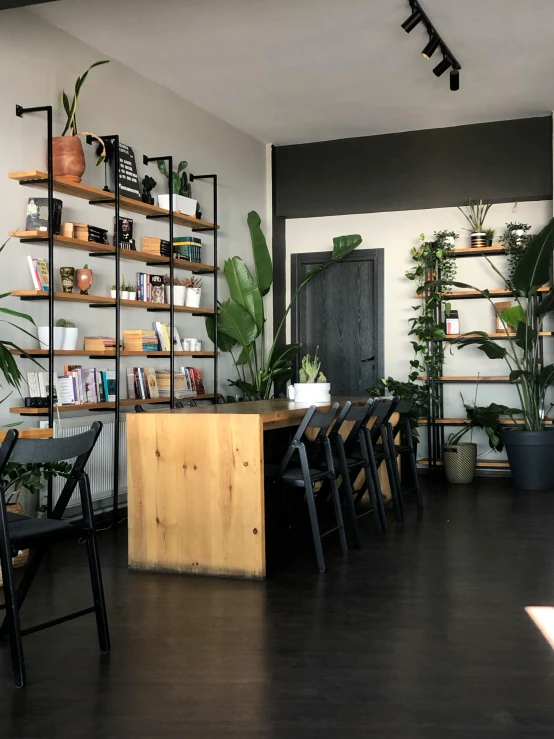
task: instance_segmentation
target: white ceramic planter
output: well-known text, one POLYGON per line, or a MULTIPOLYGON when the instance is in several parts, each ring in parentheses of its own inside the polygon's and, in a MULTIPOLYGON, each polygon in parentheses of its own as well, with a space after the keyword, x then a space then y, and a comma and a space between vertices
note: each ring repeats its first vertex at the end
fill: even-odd
MULTIPOLYGON (((187 293, 187 287, 180 285, 174 285, 173 288, 174 301, 174 305, 179 306, 184 306, 187 293)), ((170 286, 166 284, 165 289, 165 301, 168 305, 171 299, 170 286)))
POLYGON ((135 300, 136 300, 136 291, 129 291, 128 293, 128 297, 127 299, 132 301, 135 300))
POLYGON ((115 290, 110 290, 110 296, 112 299, 116 299, 117 295, 117 291, 115 290))
POLYGON ((120 295, 122 300, 128 300, 129 298, 129 292, 127 291, 121 291, 120 295))
POLYGON ((186 292, 186 297, 184 305, 188 307, 196 308, 200 307, 201 293, 201 288, 189 287, 186 292))
POLYGON ((288 396, 290 400, 302 403, 320 403, 329 402, 331 398, 330 383, 296 383, 288 387, 288 396))
POLYGON ((74 327, 66 327, 62 329, 64 333, 63 332, 62 350, 74 350, 77 348, 78 336, 78 328, 74 327))
MULTIPOLYGON (((186 215, 195 216, 197 205, 197 200, 179 195, 173 194, 173 211, 176 212, 178 211, 186 215)), ((169 194, 160 194, 158 197, 158 206, 168 211, 170 206, 169 201, 170 197, 169 194)))
MULTIPOLYGON (((39 348, 44 349, 50 348, 49 330, 49 326, 38 326, 38 332, 39 348)), ((59 350, 63 348, 64 334, 66 329, 62 327, 54 327, 54 350, 59 350)))

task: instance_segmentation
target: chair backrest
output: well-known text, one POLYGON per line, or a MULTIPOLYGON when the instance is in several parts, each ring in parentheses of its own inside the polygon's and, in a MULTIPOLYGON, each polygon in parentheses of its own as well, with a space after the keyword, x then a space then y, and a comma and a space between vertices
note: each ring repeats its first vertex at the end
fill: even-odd
MULTIPOLYGON (((145 409, 143 405, 137 403, 134 407, 135 413, 141 413, 150 412, 145 409)), ((185 407, 182 401, 176 401, 174 405, 175 408, 183 408, 185 407)), ((156 407, 150 410, 153 412, 156 410, 159 405, 165 405, 164 403, 160 404, 156 404, 156 407)), ((197 406, 196 402, 191 400, 190 402, 190 406, 197 406)), ((171 405, 168 400, 167 405, 171 405)))
POLYGON ((328 430, 335 418, 340 405, 337 401, 329 411, 325 412, 317 410, 316 406, 311 406, 306 412, 301 423, 298 427, 279 467, 278 477, 282 475, 289 463, 293 455, 300 445, 304 445, 308 452, 314 448, 320 448, 320 442, 326 435, 328 430), (319 430, 314 440, 306 438, 306 431, 311 428, 319 430))
POLYGON ((410 398, 406 399, 400 399, 396 406, 395 411, 396 412, 402 415, 409 413, 412 409, 416 400, 416 394, 410 398))
MULTIPOLYGON (((41 465, 74 459, 73 466, 67 477, 66 482, 52 513, 52 518, 61 518, 73 493, 83 474, 86 465, 103 427, 101 422, 95 421, 88 431, 70 437, 49 439, 19 439, 17 430, 10 429, 0 447, 0 478, 3 474, 7 463, 34 464, 41 465)), ((5 499, 4 492, 0 489, 1 505, 5 506, 5 499)))
POLYGON ((360 430, 366 427, 371 417, 375 415, 374 410, 380 401, 379 398, 375 398, 370 396, 363 406, 354 406, 351 401, 347 401, 344 405, 331 431, 331 436, 334 440, 340 435, 341 427, 346 423, 353 423, 347 434, 343 436, 344 440, 354 440, 358 437, 360 430))
POLYGON ((399 402, 399 398, 395 396, 391 396, 387 398, 381 399, 380 398, 378 403, 374 408, 372 414, 374 422, 370 429, 369 429, 372 440, 376 440, 379 436, 381 426, 388 424, 393 413, 394 413, 399 402))

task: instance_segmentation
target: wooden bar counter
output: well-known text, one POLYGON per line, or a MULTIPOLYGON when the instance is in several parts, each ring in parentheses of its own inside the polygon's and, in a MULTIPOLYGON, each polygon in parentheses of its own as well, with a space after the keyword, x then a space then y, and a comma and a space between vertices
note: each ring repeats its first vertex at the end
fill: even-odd
MULTIPOLYGON (((127 416, 129 568, 141 570, 218 575, 260 579, 265 576, 264 476, 264 430, 298 426, 309 405, 277 399, 131 414, 127 416)), ((362 404, 366 397, 355 400, 362 404)))

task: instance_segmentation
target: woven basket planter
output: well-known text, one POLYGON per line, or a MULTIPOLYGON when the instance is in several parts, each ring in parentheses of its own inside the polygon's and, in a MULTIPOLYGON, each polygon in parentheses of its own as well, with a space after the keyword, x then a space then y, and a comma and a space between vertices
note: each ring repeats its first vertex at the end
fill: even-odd
POLYGON ((473 443, 461 443, 455 445, 445 446, 443 450, 443 464, 446 476, 449 483, 460 484, 468 484, 473 481, 476 464, 477 454, 477 445, 473 443))
MULTIPOLYGON (((14 568, 19 568, 23 567, 27 564, 29 557, 29 548, 18 552, 17 556, 12 558, 12 564, 14 568)), ((18 501, 20 493, 18 492, 13 494, 16 502, 6 506, 8 512, 24 515, 24 510, 22 505, 18 501)), ((3 587, 3 577, 0 567, 0 587, 3 587)))

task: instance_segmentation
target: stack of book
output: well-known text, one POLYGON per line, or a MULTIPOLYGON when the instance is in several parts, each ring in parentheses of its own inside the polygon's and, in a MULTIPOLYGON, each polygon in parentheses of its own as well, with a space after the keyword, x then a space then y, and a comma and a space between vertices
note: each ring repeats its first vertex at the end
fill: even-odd
MULTIPOLYGON (((161 351, 170 351, 170 326, 167 324, 159 322, 154 322, 153 327, 156 333, 161 351)), ((181 350, 181 340, 177 328, 174 326, 174 342, 175 350, 177 351, 181 350)))
POLYGON ((27 256, 28 263, 35 291, 36 290, 49 291, 49 273, 48 264, 45 259, 38 259, 31 256, 27 256))
POLYGON ((169 257, 171 253, 170 245, 169 241, 154 237, 143 236, 142 238, 141 247, 143 252, 157 256, 169 257))
POLYGON ((115 338, 109 337, 95 336, 97 337, 85 337, 84 342, 84 350, 96 353, 115 353, 116 343, 115 338))
POLYGON ((129 329, 123 331, 123 335, 124 347, 126 351, 140 352, 145 351, 158 351, 159 347, 158 342, 158 337, 157 332, 153 329, 129 329))
POLYGON ((174 249, 176 256, 186 261, 193 262, 201 262, 201 239, 197 237, 183 236, 174 237, 173 242, 174 249))
POLYGON ((160 397, 158 389, 156 373, 154 368, 144 367, 127 368, 127 391, 129 399, 155 399, 160 397))
POLYGON ((164 292, 164 287, 163 276, 145 273, 137 273, 137 300, 146 302, 161 303, 165 303, 164 292))
MULTIPOLYGON (((78 365, 66 365, 63 375, 57 375, 55 379, 55 396, 57 396, 57 404, 64 405, 88 404, 108 401, 115 402, 115 389, 116 375, 115 370, 84 369, 78 365)), ((45 372, 29 372, 26 377, 29 388, 29 397, 40 397, 47 398, 49 394, 49 375, 45 372)))
MULTIPOLYGON (((174 373, 174 397, 177 399, 191 398, 196 397, 197 391, 191 389, 184 374, 180 373, 174 373)), ((156 370, 157 383, 160 397, 170 397, 170 384, 171 378, 169 370, 156 370)))
POLYGON ((205 395, 205 390, 202 373, 200 369, 188 367, 180 367, 179 371, 185 378, 187 389, 200 395, 205 395))
POLYGON ((27 381, 29 393, 29 397, 37 397, 48 398, 50 389, 49 386, 49 373, 45 372, 27 372, 27 381))

